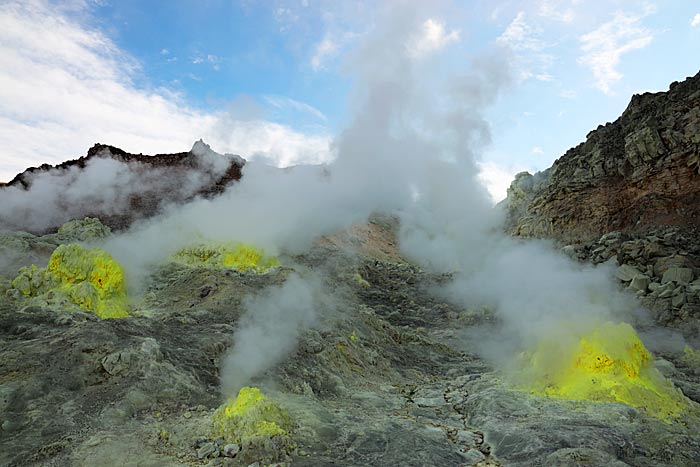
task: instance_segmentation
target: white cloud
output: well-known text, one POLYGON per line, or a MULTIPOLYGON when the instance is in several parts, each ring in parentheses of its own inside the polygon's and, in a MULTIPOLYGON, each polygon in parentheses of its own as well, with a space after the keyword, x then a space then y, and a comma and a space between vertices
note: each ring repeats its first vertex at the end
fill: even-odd
POLYGON ((421 25, 421 30, 413 40, 408 44, 408 51, 409 55, 415 58, 420 58, 442 49, 448 45, 459 41, 460 37, 460 33, 457 29, 447 32, 443 23, 433 19, 428 19, 421 25))
POLYGON ((631 51, 644 48, 652 42, 654 36, 651 31, 640 25, 641 20, 653 11, 647 8, 642 15, 631 15, 620 11, 615 13, 613 19, 603 24, 596 29, 580 37, 581 49, 584 53, 579 59, 580 63, 590 68, 594 76, 596 87, 606 94, 611 94, 611 86, 622 78, 623 74, 617 69, 621 56, 631 51))
POLYGON ((531 149, 531 153, 533 154, 540 155, 544 155, 544 150, 540 147, 538 146, 536 146, 531 149))
POLYGON ((168 55, 170 53, 168 49, 167 48, 163 48, 160 52, 161 55, 168 55))
POLYGON ((698 13, 691 19, 690 24, 692 27, 696 27, 696 26, 700 25, 700 13, 698 13))
POLYGON ((263 155, 283 165, 304 160, 317 161, 331 157, 328 150, 330 139, 327 135, 307 135, 280 124, 260 120, 241 122, 225 112, 207 113, 189 108, 178 95, 166 89, 144 89, 136 87, 130 79, 131 73, 139 68, 132 58, 120 51, 111 40, 98 31, 87 28, 66 16, 51 3, 36 0, 0 4, 0 55, 3 59, 0 77, 0 180, 8 180, 26 168, 44 163, 56 163, 81 156, 96 142, 111 144, 132 152, 154 153, 177 152, 189 149, 193 141, 203 138, 220 152, 235 152, 247 157, 253 154, 263 155))
POLYGON ((542 51, 545 47, 544 42, 538 37, 542 31, 532 26, 525 20, 525 12, 520 11, 500 36, 498 37, 497 42, 507 46, 514 50, 542 51))
POLYGON ((538 9, 538 15, 547 19, 559 21, 566 23, 571 23, 575 20, 576 15, 572 6, 578 2, 574 1, 560 0, 540 0, 537 5, 538 9))
POLYGON ((545 41, 541 39, 542 31, 540 27, 533 25, 526 20, 526 13, 521 10, 496 40, 498 44, 511 50, 514 54, 513 67, 517 70, 521 80, 534 79, 546 82, 554 81, 554 77, 548 71, 554 60, 553 56, 545 51, 549 46, 545 41))
POLYGON ((328 37, 325 37, 316 47, 313 57, 311 59, 311 65, 313 70, 317 72, 317 71, 325 69, 324 60, 336 53, 338 49, 338 45, 334 41, 328 37))
POLYGON ((493 202, 496 203, 506 198, 508 188, 514 179, 516 174, 523 171, 524 169, 511 166, 507 167, 493 162, 479 162, 478 167, 479 171, 478 178, 486 188, 493 202))
POLYGON ((310 115, 321 121, 327 121, 327 117, 321 111, 310 105, 285 96, 267 95, 263 97, 267 103, 278 109, 283 110, 289 108, 296 111, 310 115))
POLYGON ((561 97, 567 99, 574 99, 576 98, 578 94, 575 90, 567 89, 563 89, 557 94, 561 97))

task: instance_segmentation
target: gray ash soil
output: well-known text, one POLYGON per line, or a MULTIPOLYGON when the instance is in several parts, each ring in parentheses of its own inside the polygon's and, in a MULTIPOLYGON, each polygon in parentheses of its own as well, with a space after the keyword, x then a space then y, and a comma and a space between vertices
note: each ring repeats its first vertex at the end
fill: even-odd
MULTIPOLYGON (((233 458, 223 456, 223 443, 211 434, 212 412, 224 402, 219 383, 221 360, 233 343, 233 333, 243 312, 242 299, 282 284, 293 270, 320 272, 325 290, 332 292, 333 305, 318 311, 318 324, 304 331, 295 351, 251 382, 287 409, 296 423, 293 438, 297 446, 286 463, 295 466, 700 466, 700 424, 694 419, 666 424, 626 405, 563 401, 533 396, 509 387, 498 370, 465 349, 478 347, 478 342, 459 344, 465 328, 494 320, 488 311, 468 311, 452 305, 431 292, 450 277, 430 274, 401 259, 392 243, 375 256, 366 251, 378 251, 376 245, 353 252, 332 242, 321 243, 305 255, 282 259, 284 266, 263 274, 197 268, 168 264, 153 272, 129 318, 102 320, 91 314, 34 306, 6 296, 10 276, 3 278, 0 305, 0 466, 246 466, 255 462, 257 453, 243 451, 233 458)), ((671 357, 659 362, 677 385, 695 387, 698 370, 671 357)), ((392 236, 390 223, 373 223, 383 241, 392 236)), ((28 251, 41 242, 41 237, 28 238, 28 251)))

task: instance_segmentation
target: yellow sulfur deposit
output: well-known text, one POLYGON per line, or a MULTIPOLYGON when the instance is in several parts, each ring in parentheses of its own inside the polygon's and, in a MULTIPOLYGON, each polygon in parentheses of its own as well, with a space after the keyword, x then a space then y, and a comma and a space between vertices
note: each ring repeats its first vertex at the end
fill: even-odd
POLYGON ((231 400, 214 412, 213 417, 215 435, 222 437, 228 442, 246 444, 254 442, 256 438, 269 438, 275 436, 287 437, 293 426, 292 421, 287 412, 274 402, 262 394, 259 389, 252 387, 244 387, 239 392, 237 397, 231 400))
POLYGON ((18 277, 12 282, 12 286, 26 296, 40 296, 48 294, 65 298, 70 302, 103 318, 120 318, 128 316, 126 288, 123 269, 106 251, 96 248, 88 249, 76 244, 65 244, 59 246, 52 254, 46 269, 39 269, 33 265, 28 268, 22 268, 18 277))
POLYGON ((688 399, 650 364, 652 358, 632 327, 624 322, 618 324, 607 322, 580 339, 575 347, 567 354, 552 343, 542 343, 534 352, 523 355, 524 371, 527 389, 536 394, 572 400, 585 400, 601 402, 619 402, 639 409, 652 416, 668 422, 689 410, 696 410, 688 399), (554 363, 556 357, 565 357, 563 362, 554 363))
POLYGON ((202 244, 181 249, 171 258, 173 261, 194 266, 203 266, 217 269, 230 268, 236 269, 240 271, 251 271, 259 273, 267 272, 271 268, 278 266, 279 264, 275 257, 266 257, 263 249, 259 249, 252 245, 240 243, 228 243, 220 244, 206 245, 202 244))

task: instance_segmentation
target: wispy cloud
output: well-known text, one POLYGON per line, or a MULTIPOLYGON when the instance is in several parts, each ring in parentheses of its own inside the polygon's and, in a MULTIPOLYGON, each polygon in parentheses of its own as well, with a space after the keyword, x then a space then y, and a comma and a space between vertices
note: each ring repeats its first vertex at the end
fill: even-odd
POLYGON ((197 55, 192 58, 192 64, 203 64, 208 63, 213 69, 218 71, 220 69, 220 65, 221 59, 217 56, 213 54, 208 54, 204 55, 197 55))
POLYGON ((696 26, 700 25, 700 13, 698 13, 691 19, 690 24, 692 27, 696 27, 696 26))
POLYGON ((456 30, 447 31, 444 24, 438 20, 434 19, 427 19, 421 26, 421 30, 417 33, 415 37, 408 45, 408 54, 415 58, 419 58, 440 50, 448 45, 459 41, 460 37, 460 32, 456 30))
POLYGON ((293 110, 310 115, 321 121, 327 121, 327 117, 321 111, 310 105, 285 96, 271 95, 267 95, 263 97, 267 103, 276 108, 282 110, 291 108, 293 110))
POLYGON ((336 53, 338 49, 338 44, 329 37, 324 37, 317 45, 314 53, 312 57, 310 62, 313 70, 317 72, 323 69, 325 69, 324 62, 328 57, 336 53))
POLYGON ((540 29, 530 25, 526 20, 525 11, 520 11, 507 27, 497 40, 501 45, 506 45, 515 50, 526 50, 539 52, 545 48, 545 43, 539 37, 541 33, 540 29))
POLYGON ((7 180, 27 167, 45 162, 54 163, 83 155, 96 142, 110 143, 132 152, 155 153, 187 150, 196 139, 205 138, 216 150, 238 153, 244 156, 260 154, 283 165, 290 161, 310 160, 315 161, 328 157, 329 137, 322 134, 308 135, 281 124, 261 120, 240 122, 225 112, 204 112, 190 108, 177 94, 162 88, 152 89, 137 87, 131 79, 132 73, 139 69, 139 64, 121 50, 107 37, 98 31, 82 25, 51 3, 40 1, 27 2, 17 1, 0 4, 0 55, 4 58, 0 71, 0 146, 0 180, 7 180))
POLYGON ((531 153, 537 155, 543 155, 545 154, 544 150, 540 147, 538 146, 536 146, 531 149, 531 153))
POLYGON ((539 0, 537 3, 537 11, 538 15, 551 20, 560 21, 564 23, 572 23, 576 16, 574 5, 579 2, 575 0, 539 0))
POLYGON ((583 54, 579 59, 580 63, 590 68, 595 80, 595 86, 606 94, 612 94, 612 85, 623 77, 622 73, 617 69, 622 55, 638 49, 642 49, 651 43, 654 37, 652 31, 641 25, 641 20, 653 12, 652 8, 646 8, 643 13, 635 15, 619 11, 615 13, 613 19, 601 25, 596 29, 580 37, 581 47, 583 54))
POLYGON ((542 38, 543 32, 541 28, 528 22, 525 11, 520 11, 496 40, 498 44, 511 50, 514 55, 514 68, 518 71, 521 81, 532 78, 542 81, 553 81, 554 77, 550 74, 549 69, 554 60, 553 56, 545 51, 549 46, 542 38))

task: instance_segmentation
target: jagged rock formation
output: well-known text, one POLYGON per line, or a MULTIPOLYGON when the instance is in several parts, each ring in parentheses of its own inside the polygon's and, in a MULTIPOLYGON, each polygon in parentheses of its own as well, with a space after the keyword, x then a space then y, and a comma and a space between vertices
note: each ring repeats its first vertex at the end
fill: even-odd
POLYGON ((200 140, 188 152, 156 155, 131 154, 110 145, 95 144, 85 156, 53 166, 47 164, 27 169, 0 188, 0 198, 5 206, 0 212, 0 224, 5 228, 39 233, 50 232, 72 218, 96 217, 112 229, 119 230, 128 227, 134 220, 152 216, 169 203, 182 203, 196 196, 215 196, 223 192, 227 185, 240 179, 245 160, 238 155, 214 153, 207 144, 200 140))
POLYGON ((687 336, 695 336, 700 328, 700 207, 700 73, 684 81, 672 84, 668 92, 636 94, 620 118, 589 133, 585 142, 571 149, 548 169, 537 174, 519 173, 510 186, 505 204, 508 214, 507 230, 515 236, 551 238, 559 242, 566 253, 578 260, 596 263, 611 262, 618 268, 617 278, 652 311, 657 322, 682 329, 687 336))
POLYGON ((518 236, 555 238, 565 243, 575 243, 591 241, 610 231, 640 232, 662 226, 696 227, 700 225, 700 73, 684 81, 673 83, 668 92, 648 93, 634 96, 624 113, 614 122, 599 127, 587 135, 586 141, 568 151, 547 170, 533 176, 526 173, 518 174, 510 188, 505 202, 509 215, 508 231, 518 236))

